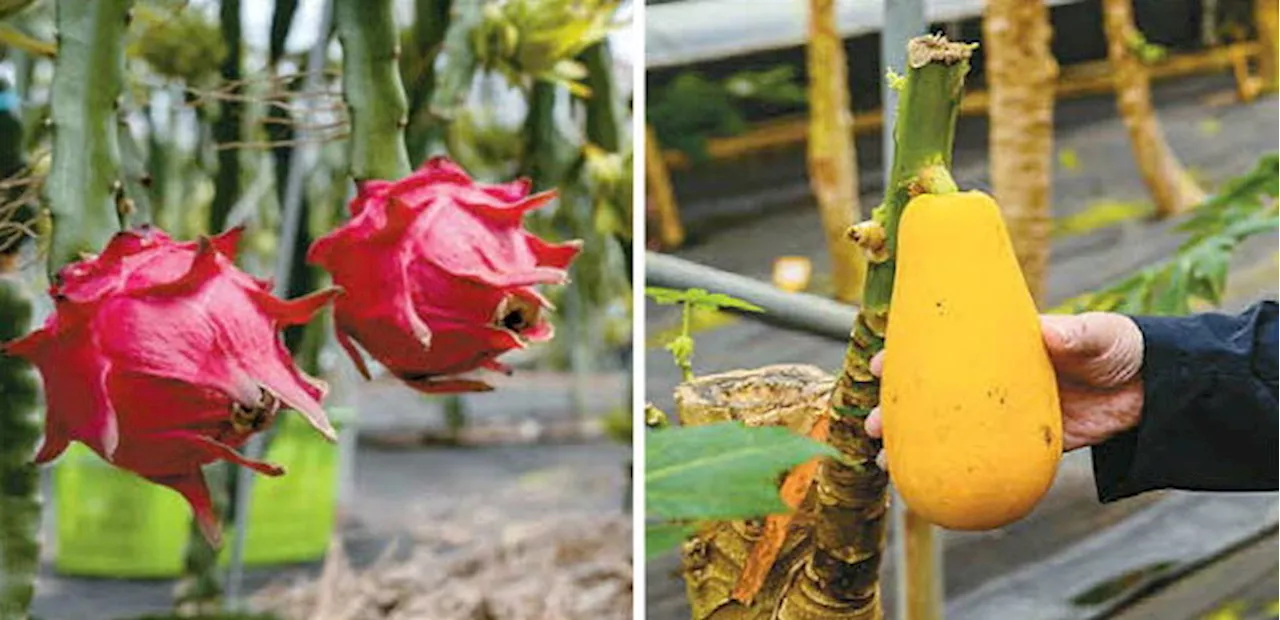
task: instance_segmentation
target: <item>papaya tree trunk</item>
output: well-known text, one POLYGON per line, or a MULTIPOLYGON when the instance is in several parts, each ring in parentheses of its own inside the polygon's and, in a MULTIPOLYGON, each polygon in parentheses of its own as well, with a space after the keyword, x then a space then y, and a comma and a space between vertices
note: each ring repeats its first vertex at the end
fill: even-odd
POLYGON ((807 50, 809 125, 807 153, 810 184, 817 200, 830 257, 835 299, 850 303, 858 299, 866 267, 864 259, 856 247, 848 242, 846 232, 860 214, 858 199, 858 183, 845 51, 837 26, 835 0, 809 0, 809 40, 807 50))
POLYGON ((668 168, 662 154, 662 150, 653 127, 646 124, 645 151, 646 200, 652 203, 658 226, 658 240, 662 248, 670 249, 678 247, 685 241, 685 231, 680 216, 668 168))
POLYGON ((870 257, 860 310, 851 333, 849 346, 833 392, 829 443, 841 453, 840 459, 829 459, 819 468, 812 491, 815 503, 814 550, 780 608, 789 618, 824 612, 843 618, 882 618, 878 576, 884 541, 886 474, 873 463, 881 443, 867 436, 862 424, 867 414, 879 403, 879 381, 869 370, 870 359, 882 349, 894 279, 897 225, 908 200, 919 192, 955 189, 948 174, 953 148, 955 127, 972 47, 936 35, 917 37, 908 43, 907 74, 901 84, 894 133, 896 148, 885 199, 870 222, 858 226, 855 237, 870 257))
POLYGON ((1107 40, 1108 56, 1114 78, 1119 112, 1129 133, 1136 163, 1154 201, 1157 216, 1166 217, 1183 211, 1201 202, 1206 195, 1188 175, 1169 146, 1156 117, 1151 99, 1149 74, 1138 53, 1146 41, 1134 23, 1132 0, 1102 0, 1104 30, 1107 40))
MULTIPOLYGON (((37 404, 38 383, 28 363, 17 357, 7 356, 0 347, 0 437, 0 502, 0 620, 27 620, 33 596, 38 566, 39 547, 37 536, 40 523, 39 473, 32 461, 41 432, 37 404)), ((25 335, 30 326, 32 305, 22 283, 15 275, 0 273, 0 344, 25 335)))
MULTIPOLYGON (((733 420, 752 426, 783 426, 799 434, 808 434, 823 417, 832 385, 832 377, 816 367, 801 365, 776 365, 756 369, 732 371, 693 378, 679 385, 675 392, 676 407, 681 425, 692 426, 711 424, 733 420)), ((748 596, 737 595, 755 546, 762 540, 769 525, 766 519, 746 521, 721 521, 704 524, 682 547, 682 564, 687 596, 692 608, 692 618, 767 618, 782 591, 783 571, 769 571, 748 596)), ((785 561, 804 549, 798 540, 785 541, 779 553, 785 561)))
POLYGON ((1280 82, 1280 42, 1280 6, 1273 0, 1254 0, 1254 8, 1255 22, 1262 48, 1259 65, 1259 72, 1265 88, 1274 90, 1280 82))
MULTIPOLYGON (((879 587, 879 571, 885 540, 887 475, 873 463, 881 443, 866 435, 862 422, 879 400, 879 381, 869 371, 869 361, 882 347, 893 286, 897 224, 909 199, 921 193, 956 191, 949 173, 956 121, 972 46, 950 42, 940 35, 914 38, 908 46, 906 75, 896 87, 900 88, 894 136, 896 148, 885 200, 872 214, 872 220, 855 226, 849 234, 867 252, 868 264, 860 311, 853 326, 843 366, 823 407, 828 442, 840 451, 840 458, 822 460, 765 577, 753 588, 732 592, 745 573, 742 569, 756 554, 757 541, 768 540, 767 522, 717 525, 713 535, 701 532, 683 546, 685 574, 695 618, 773 619, 878 619, 883 616, 879 587)), ((683 417, 700 420, 681 395, 683 387, 677 391, 677 404, 683 417)), ((783 416, 787 408, 773 401, 773 416, 783 416)))
POLYGON ((992 184, 996 200, 1002 207, 1017 257, 1030 290, 1037 301, 1042 296, 1050 246, 1053 161, 1053 115, 1058 67, 1051 50, 1052 29, 1044 0, 988 0, 983 23, 983 34, 987 80, 990 96, 990 131, 989 148, 992 184))

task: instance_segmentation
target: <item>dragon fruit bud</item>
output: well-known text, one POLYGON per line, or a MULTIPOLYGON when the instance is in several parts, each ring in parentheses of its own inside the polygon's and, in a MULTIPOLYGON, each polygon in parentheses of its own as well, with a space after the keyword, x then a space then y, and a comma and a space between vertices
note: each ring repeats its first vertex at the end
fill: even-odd
POLYGON ((295 409, 330 441, 335 433, 319 404, 327 388, 298 370, 277 334, 285 326, 302 324, 340 292, 335 288, 287 302, 271 296, 269 283, 252 278, 232 265, 239 229, 200 242, 178 243, 155 227, 118 233, 101 254, 64 266, 50 290, 56 307, 41 329, 5 345, 5 351, 35 363, 43 379, 48 409, 44 442, 35 460, 43 464, 59 456, 71 441, 79 441, 116 466, 180 492, 190 504, 205 537, 217 547, 220 540, 219 526, 200 467, 218 460, 228 460, 274 477, 283 473, 281 467, 248 459, 236 451, 252 434, 269 426, 281 406, 295 409))
POLYGON ((489 390, 491 386, 478 379, 459 376, 479 368, 508 372, 496 359, 500 354, 551 338, 554 332, 544 313, 551 305, 534 286, 566 283, 568 266, 581 249, 579 240, 557 245, 543 241, 523 227, 523 215, 552 201, 554 191, 531 195, 528 180, 494 185, 475 183, 457 164, 438 156, 402 180, 363 182, 350 206, 350 221, 312 244, 307 260, 324 268, 347 294, 335 301, 335 323, 338 340, 367 379, 370 375, 356 344, 408 385, 426 393, 442 393, 489 390))

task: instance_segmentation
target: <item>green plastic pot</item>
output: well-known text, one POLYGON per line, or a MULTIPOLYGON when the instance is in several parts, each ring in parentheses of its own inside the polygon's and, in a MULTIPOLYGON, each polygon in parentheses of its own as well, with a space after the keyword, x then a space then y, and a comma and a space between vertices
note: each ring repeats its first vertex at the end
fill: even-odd
MULTIPOLYGON (((53 468, 57 544, 55 556, 55 569, 67 575, 136 578, 163 578, 181 575, 185 549, 190 537, 190 509, 178 493, 111 466, 83 445, 74 443, 53 468)), ((249 513, 244 562, 249 566, 264 566, 317 560, 325 556, 336 522, 338 471, 338 446, 325 441, 298 414, 287 412, 277 420, 279 430, 267 453, 266 460, 283 466, 288 474, 277 478, 257 476, 249 513)), ((336 428, 349 411, 330 410, 336 428)), ((223 547, 223 562, 229 557, 229 543, 223 547)))

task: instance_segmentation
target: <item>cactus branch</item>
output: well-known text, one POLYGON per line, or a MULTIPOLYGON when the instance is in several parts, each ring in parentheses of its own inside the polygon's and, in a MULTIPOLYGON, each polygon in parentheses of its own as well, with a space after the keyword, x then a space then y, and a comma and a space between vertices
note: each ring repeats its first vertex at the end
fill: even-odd
POLYGON ((336 0, 334 7, 334 16, 338 35, 343 47, 343 92, 351 120, 350 155, 351 176, 358 182, 370 179, 394 180, 406 176, 411 172, 404 135, 404 128, 407 122, 407 100, 399 70, 399 38, 390 0, 336 0))
POLYGON ((891 177, 882 211, 877 216, 885 231, 886 260, 870 264, 863 294, 863 305, 851 333, 851 341, 831 398, 835 413, 830 426, 830 442, 844 457, 823 462, 813 490, 817 504, 813 553, 782 607, 795 606, 794 611, 823 609, 866 613, 855 617, 879 617, 878 573, 884 538, 887 475, 873 464, 880 443, 867 436, 863 428, 864 415, 879 402, 879 382, 867 370, 870 360, 882 347, 894 277, 897 228, 903 211, 913 192, 955 191, 955 185, 946 170, 950 165, 956 121, 972 46, 949 42, 939 35, 914 38, 908 46, 908 70, 899 97, 894 136, 896 147, 891 177))
MULTIPOLYGON (((31 461, 40 433, 36 406, 38 385, 28 363, 20 358, 7 356, 0 347, 0 426, 0 620, 25 620, 33 597, 38 561, 37 533, 40 521, 39 475, 31 461)), ((0 344, 21 336, 28 330, 32 312, 31 303, 18 278, 0 274, 0 344)))
POLYGON ((607 41, 601 41, 586 49, 580 56, 580 60, 587 69, 588 74, 587 81, 592 94, 586 99, 586 127, 587 137, 590 142, 609 152, 619 152, 622 147, 623 122, 618 97, 611 69, 611 52, 607 41))
POLYGON ((219 106, 220 114, 212 129, 213 137, 219 148, 217 155, 218 165, 215 181, 215 192, 209 213, 208 232, 215 233, 222 231, 225 227, 229 216, 241 193, 241 173, 240 150, 227 146, 241 143, 243 139, 243 102, 239 100, 243 91, 242 76, 242 48, 241 0, 220 0, 220 31, 228 52, 221 66, 221 76, 223 81, 231 86, 230 97, 222 100, 219 106))
POLYGON ((415 0, 415 19, 411 29, 412 50, 402 60, 402 77, 406 86, 411 115, 406 137, 410 155, 414 158, 422 156, 433 142, 438 141, 443 130, 441 119, 434 114, 429 105, 437 85, 437 60, 444 45, 445 37, 451 26, 452 0, 415 0))
POLYGON ((429 106, 432 114, 444 119, 452 119, 463 104, 479 64, 470 38, 472 31, 480 25, 483 20, 484 0, 452 0, 450 24, 444 38, 442 52, 449 60, 438 77, 438 82, 431 95, 429 106))
POLYGON ((132 0, 60 0, 55 7, 59 49, 52 86, 52 129, 54 140, 51 169, 45 188, 45 196, 52 214, 54 230, 48 270, 53 274, 67 263, 77 260, 82 252, 98 252, 118 228, 117 199, 121 192, 120 153, 116 115, 123 84, 125 35, 132 0))

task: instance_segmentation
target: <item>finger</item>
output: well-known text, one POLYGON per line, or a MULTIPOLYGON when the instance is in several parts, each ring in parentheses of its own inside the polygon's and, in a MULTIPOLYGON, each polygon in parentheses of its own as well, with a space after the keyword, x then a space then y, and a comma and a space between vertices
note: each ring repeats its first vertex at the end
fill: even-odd
POLYGON ((877 405, 870 413, 867 417, 864 423, 864 429, 869 437, 880 439, 883 435, 881 409, 877 405))
POLYGON ((888 471, 887 455, 882 449, 877 455, 875 461, 877 467, 884 471, 888 471))
POLYGON ((882 376, 884 360, 884 351, 882 350, 874 355, 870 361, 869 366, 870 371, 874 376, 878 377, 882 376))
POLYGON ((1063 418, 1064 450, 1068 451, 1080 447, 1098 444, 1120 433, 1135 427, 1140 419, 1144 394, 1142 386, 1136 383, 1112 390, 1098 390, 1060 383, 1059 389, 1063 418))
POLYGON ((1105 387, 1120 385, 1135 377, 1142 362, 1142 337, 1140 331, 1130 318, 1111 313, 1090 312, 1079 315, 1046 315, 1041 317, 1042 332, 1047 352, 1059 377, 1086 385, 1105 387))
POLYGON ((1059 355, 1067 352, 1070 344, 1070 337, 1068 332, 1072 329, 1072 323, 1077 320, 1075 316, 1065 315, 1040 315, 1042 336, 1048 352, 1052 355, 1059 355))
POLYGON ((1057 360, 1077 360, 1088 356, 1092 343, 1089 338, 1088 320, 1084 320, 1088 314, 1077 315, 1063 314, 1047 314, 1041 316, 1041 333, 1044 339, 1044 345, 1049 355, 1057 360))

